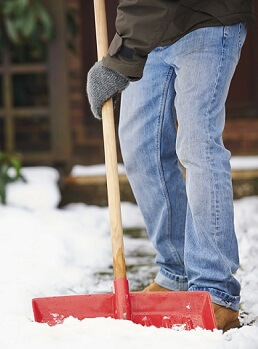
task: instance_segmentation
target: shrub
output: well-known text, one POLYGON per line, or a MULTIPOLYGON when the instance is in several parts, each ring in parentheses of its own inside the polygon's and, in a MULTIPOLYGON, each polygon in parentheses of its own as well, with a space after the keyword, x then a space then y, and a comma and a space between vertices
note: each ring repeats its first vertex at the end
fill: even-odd
POLYGON ((29 44, 31 48, 40 53, 41 55, 46 43, 53 37, 53 25, 52 20, 48 12, 40 0, 0 0, 0 47, 4 47, 6 41, 15 46, 20 45, 29 44))
POLYGON ((0 200, 5 206, 6 202, 6 188, 7 184, 14 182, 20 179, 26 182, 25 178, 22 176, 21 171, 21 161, 19 156, 15 154, 14 155, 10 155, 6 153, 0 152, 0 200))

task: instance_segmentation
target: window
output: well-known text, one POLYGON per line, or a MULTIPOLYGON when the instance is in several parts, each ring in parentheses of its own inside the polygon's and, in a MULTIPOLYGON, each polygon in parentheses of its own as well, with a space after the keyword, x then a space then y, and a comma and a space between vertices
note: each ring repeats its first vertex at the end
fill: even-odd
POLYGON ((5 46, 0 54, 0 151, 13 152, 19 152, 23 155, 25 163, 36 164, 44 163, 51 164, 58 162, 68 164, 71 152, 68 98, 67 68, 66 63, 65 6, 64 2, 45 1, 52 16, 57 34, 53 42, 44 48, 40 55, 27 46, 19 47, 5 46))
POLYGON ((4 48, 0 79, 0 115, 2 127, 1 138, 1 148, 6 151, 11 152, 17 151, 30 153, 51 151, 50 143, 51 125, 51 113, 49 99, 48 72, 47 63, 44 57, 40 62, 38 56, 36 62, 32 63, 32 53, 24 48, 15 49, 9 48, 4 48))

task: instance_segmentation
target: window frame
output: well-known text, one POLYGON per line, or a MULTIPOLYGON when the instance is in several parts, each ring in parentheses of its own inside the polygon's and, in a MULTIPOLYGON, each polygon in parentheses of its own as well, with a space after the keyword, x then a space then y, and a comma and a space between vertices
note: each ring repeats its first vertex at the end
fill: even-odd
POLYGON ((42 115, 50 120, 50 151, 32 151, 23 153, 24 163, 30 163, 34 164, 43 163, 51 164, 58 163, 62 163, 69 164, 71 157, 71 138, 70 115, 69 97, 68 88, 68 69, 66 39, 65 1, 56 1, 46 0, 45 4, 49 11, 55 24, 55 36, 48 46, 48 58, 46 63, 11 63, 10 57, 10 53, 7 47, 3 50, 3 61, 0 67, 0 74, 2 77, 3 105, 0 109, 0 119, 4 121, 5 147, 4 151, 11 153, 16 152, 15 141, 15 118, 28 118, 32 116, 42 115), (13 97, 12 76, 15 74, 47 73, 49 93, 49 102, 47 107, 14 107, 13 102, 13 97))

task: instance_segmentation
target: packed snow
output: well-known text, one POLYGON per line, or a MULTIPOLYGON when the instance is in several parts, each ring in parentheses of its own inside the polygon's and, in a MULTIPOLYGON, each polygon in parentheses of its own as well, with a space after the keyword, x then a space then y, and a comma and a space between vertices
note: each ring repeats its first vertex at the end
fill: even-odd
MULTIPOLYGON (((34 323, 30 299, 40 296, 62 295, 110 292, 112 287, 111 248, 109 233, 109 220, 108 209, 80 204, 71 204, 61 209, 57 208, 60 197, 58 189, 58 174, 53 168, 27 168, 22 171, 28 183, 17 182, 9 185, 7 193, 8 197, 8 206, 0 206, 0 258, 1 268, 0 295, 1 323, 0 348, 7 349, 51 349, 90 348, 121 349, 156 348, 227 349, 258 349, 258 197, 247 197, 235 202, 235 222, 239 245, 241 264, 237 277, 241 280, 242 288, 241 318, 242 328, 231 330, 224 334, 220 330, 210 331, 199 329, 188 331, 140 326, 128 321, 99 318, 80 321, 74 318, 69 318, 61 325, 50 327, 46 324, 34 323)), ((146 237, 143 219, 137 206, 130 203, 122 203, 123 226, 127 231, 125 238, 126 261, 129 266, 128 277, 132 289, 139 288, 143 283, 147 284, 157 271, 153 261, 154 251, 146 237), (134 236, 135 231, 140 232, 138 236, 134 236)))
MULTIPOLYGON (((53 168, 45 167, 31 167, 23 168, 22 171, 23 176, 27 182, 19 181, 15 182, 7 186, 7 204, 13 206, 18 206, 23 208, 32 209, 45 209, 53 208, 57 207, 61 198, 58 188, 57 184, 59 180, 59 173, 53 168)), ((13 175, 13 169, 9 168, 10 175, 13 175)))
MULTIPOLYGON (((106 174, 106 169, 104 164, 98 164, 96 165, 86 166, 80 165, 76 165, 72 168, 71 175, 72 176, 102 176, 106 174)), ((118 173, 121 174, 125 174, 125 169, 123 164, 118 164, 118 173)))
MULTIPOLYGON (((230 162, 232 170, 238 171, 245 170, 258 170, 258 156, 232 156, 230 160, 230 162)), ((79 177, 84 176, 101 176, 105 175, 106 171, 105 166, 104 164, 97 164, 99 165, 86 166, 80 165, 76 165, 72 168, 71 172, 71 176, 79 177)), ((118 164, 118 173, 120 174, 124 174, 126 173, 125 168, 123 164, 118 164)))
POLYGON ((231 166, 232 170, 258 170, 258 156, 233 156, 231 159, 231 166))

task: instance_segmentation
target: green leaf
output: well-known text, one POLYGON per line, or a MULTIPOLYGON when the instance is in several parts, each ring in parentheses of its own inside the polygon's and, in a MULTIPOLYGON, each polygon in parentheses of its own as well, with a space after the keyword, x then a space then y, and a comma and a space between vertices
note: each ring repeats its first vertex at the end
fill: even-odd
POLYGON ((18 174, 21 169, 21 165, 20 161, 16 156, 12 156, 10 160, 10 165, 15 169, 18 174))
POLYGON ((36 23, 36 19, 34 14, 32 10, 28 10, 26 13, 26 14, 23 19, 24 24, 22 29, 22 33, 26 39, 27 38, 30 37, 34 30, 36 23))
POLYGON ((18 44, 20 41, 19 35, 15 25, 15 24, 16 23, 9 19, 11 18, 7 18, 5 19, 6 31, 8 36, 10 40, 14 43, 18 44))
POLYGON ((17 0, 19 1, 15 1, 17 2, 16 7, 19 12, 22 12, 26 10, 29 5, 29 0, 17 0))
POLYGON ((6 178, 8 177, 8 173, 9 165, 7 164, 3 164, 1 167, 1 176, 2 178, 6 178))
POLYGON ((3 7, 3 14, 7 16, 8 16, 15 10, 17 3, 17 1, 8 1, 8 0, 4 2, 3 7))
POLYGON ((4 154, 6 153, 0 152, 0 163, 4 160, 6 155, 4 154))
POLYGON ((8 183, 11 183, 16 181, 20 179, 26 182, 25 178, 22 176, 21 171, 21 162, 19 156, 15 154, 10 155, 10 154, 2 152, 0 152, 0 201, 2 201, 5 205, 6 201, 6 187, 8 183), (14 175, 10 175, 10 171, 8 170, 12 167, 15 171, 14 175))
POLYGON ((4 182, 2 180, 0 176, 0 197, 2 204, 6 205, 6 186, 4 182))
POLYGON ((52 37, 53 33, 53 27, 52 23, 51 18, 48 13, 44 6, 39 2, 41 1, 36 0, 35 4, 35 8, 40 21, 43 27, 43 32, 46 39, 48 40, 52 37))

